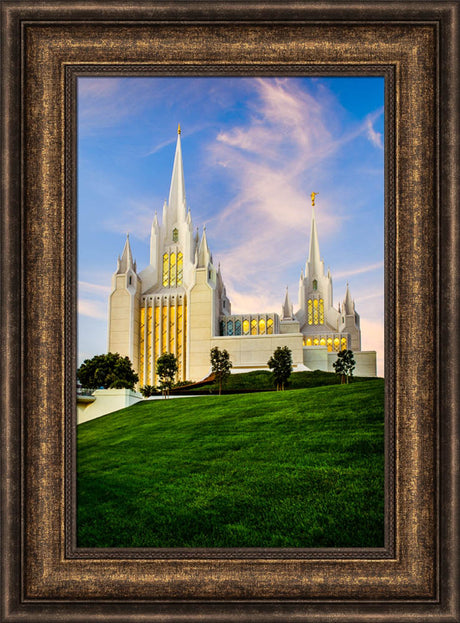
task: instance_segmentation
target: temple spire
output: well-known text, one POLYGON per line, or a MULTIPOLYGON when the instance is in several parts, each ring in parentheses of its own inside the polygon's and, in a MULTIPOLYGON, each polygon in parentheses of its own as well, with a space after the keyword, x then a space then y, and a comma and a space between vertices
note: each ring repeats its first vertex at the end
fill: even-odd
POLYGON ((308 261, 309 266, 311 270, 308 271, 309 275, 320 274, 320 255, 318 239, 316 223, 315 216, 315 209, 312 205, 312 213, 311 228, 310 243, 308 261))
POLYGON ((282 319, 284 320, 288 320, 293 319, 293 307, 291 303, 289 298, 288 287, 286 287, 286 291, 285 298, 282 308, 282 319))
POLYGON ((345 315, 352 315, 354 312, 354 307, 349 288, 349 285, 347 281, 345 298, 343 302, 343 313, 345 313, 345 315))
POLYGON ((185 217, 185 188, 182 157, 181 142, 181 134, 180 123, 178 129, 176 148, 172 175, 170 189, 168 205, 169 207, 169 213, 177 215, 177 218, 181 217, 185 217))
POLYGON ((122 274, 126 273, 130 269, 134 269, 134 265, 129 239, 129 233, 127 233, 127 237, 123 251, 122 256, 118 263, 117 272, 118 274, 122 274))
POLYGON ((204 227, 198 251, 197 261, 198 259, 197 267, 206 267, 210 261, 210 257, 211 257, 207 241, 206 234, 206 227, 204 227))

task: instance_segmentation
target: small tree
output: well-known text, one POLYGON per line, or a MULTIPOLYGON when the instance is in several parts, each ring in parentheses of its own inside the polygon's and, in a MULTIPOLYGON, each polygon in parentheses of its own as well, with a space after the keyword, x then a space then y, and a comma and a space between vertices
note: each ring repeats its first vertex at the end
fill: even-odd
POLYGON ((134 372, 131 362, 128 357, 122 357, 119 353, 109 353, 95 356, 91 359, 86 359, 77 371, 77 378, 83 387, 90 389, 103 388, 121 388, 134 389, 134 385, 138 382, 138 375, 134 372))
POLYGON ((160 380, 160 385, 163 391, 165 398, 169 395, 170 390, 175 378, 178 368, 177 358, 171 353, 164 353, 157 359, 156 366, 156 371, 160 380))
POLYGON ((230 374, 230 370, 232 367, 232 363, 229 358, 229 354, 226 349, 220 351, 218 347, 213 347, 210 352, 211 368, 214 374, 219 386, 219 394, 221 396, 222 386, 226 379, 230 374))
POLYGON ((277 347, 277 348, 267 363, 267 364, 272 371, 274 380, 277 390, 284 390, 293 369, 292 364, 292 352, 287 346, 277 347))
POLYGON ((352 350, 344 349, 338 352, 337 359, 333 364, 336 374, 341 374, 341 384, 349 382, 349 377, 352 377, 356 362, 355 362, 352 350))
POLYGON ((156 391, 155 387, 151 385, 146 385, 142 387, 141 387, 139 391, 144 397, 145 398, 155 395, 156 391))

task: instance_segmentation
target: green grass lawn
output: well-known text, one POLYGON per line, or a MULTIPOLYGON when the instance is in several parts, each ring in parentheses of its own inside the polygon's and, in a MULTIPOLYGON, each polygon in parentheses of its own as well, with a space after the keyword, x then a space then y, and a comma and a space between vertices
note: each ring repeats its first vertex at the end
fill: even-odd
POLYGON ((78 426, 78 547, 382 547, 384 542, 384 383, 381 378, 364 382, 258 394, 195 397, 141 402, 131 407, 78 426))
MULTIPOLYGON (((230 392, 274 391, 274 386, 273 375, 270 370, 266 369, 244 373, 232 374, 227 378, 223 389, 223 393, 230 392)), ((290 377, 289 382, 289 388, 296 389, 340 384, 341 380, 340 376, 334 373, 317 370, 313 371, 293 372, 290 377)), ((218 393, 218 383, 211 383, 206 385, 186 390, 186 393, 197 393, 201 394, 218 393)), ((372 380, 372 377, 355 377, 353 382, 372 380)))

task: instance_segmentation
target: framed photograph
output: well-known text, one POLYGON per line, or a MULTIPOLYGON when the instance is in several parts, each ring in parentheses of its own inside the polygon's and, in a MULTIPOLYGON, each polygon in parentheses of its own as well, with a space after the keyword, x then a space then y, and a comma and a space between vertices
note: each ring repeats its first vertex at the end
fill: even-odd
MULTIPOLYGON (((2 258, 4 358, 2 512, 2 620, 213 621, 406 620, 460 621, 458 597, 458 445, 455 346, 458 342, 458 239, 454 236, 458 202, 458 3, 274 5, 224 3, 28 3, 3 2, 3 167, 2 258), (338 352, 353 352, 356 376, 369 379, 328 389, 362 388, 345 410, 336 464, 352 428, 363 480, 341 480, 344 471, 321 465, 322 480, 305 482, 306 453, 296 419, 281 415, 288 395, 316 404, 317 436, 334 441, 320 410, 324 380, 331 377, 338 352), (218 366, 210 360, 211 349, 229 354, 234 369, 227 383, 238 391, 249 374, 252 385, 267 382, 269 356, 288 343, 296 384, 319 368, 323 380, 310 390, 140 401, 136 391, 165 382, 157 358, 169 354, 177 364, 172 391, 219 390, 218 366), (122 387, 119 379, 87 381, 92 397, 77 396, 76 375, 83 362, 109 351, 128 357, 138 378, 122 387), (230 431, 251 415, 263 429, 253 447, 280 467, 271 473, 255 451, 259 489, 251 481, 245 437, 220 434, 213 404, 230 431), (93 415, 111 392, 137 403, 113 416, 93 415), (194 463, 193 440, 213 454, 214 476, 194 463), (337 502, 316 516, 316 525, 305 518, 326 488, 337 502), (380 403, 381 420, 358 419, 380 403), (267 262, 271 265, 269 279, 259 279, 267 262), (275 495, 289 483, 292 497, 275 495), (282 471, 281 454, 293 455, 282 471), (198 421, 187 431, 187 413, 198 421), (135 473, 128 486, 123 468, 135 473)), ((311 443, 309 461, 319 465, 325 454, 311 443)))

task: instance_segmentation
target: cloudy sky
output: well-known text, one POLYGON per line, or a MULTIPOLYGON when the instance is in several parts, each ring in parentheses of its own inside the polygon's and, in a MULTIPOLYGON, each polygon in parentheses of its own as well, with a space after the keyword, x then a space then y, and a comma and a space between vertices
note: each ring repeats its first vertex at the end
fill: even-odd
POLYGON ((177 132, 180 122, 187 199, 195 226, 206 227, 208 240, 215 262, 220 262, 233 313, 280 311, 287 285, 296 311, 298 282, 308 254, 311 212, 310 192, 317 192, 316 213, 321 256, 332 273, 335 305, 343 299, 347 280, 361 320, 363 350, 377 350, 379 374, 383 374, 384 85, 382 78, 78 78, 78 205, 79 361, 107 351, 107 301, 117 256, 122 251, 127 231, 139 270, 148 263, 150 226, 156 209, 161 217, 163 200, 168 196, 177 132))

